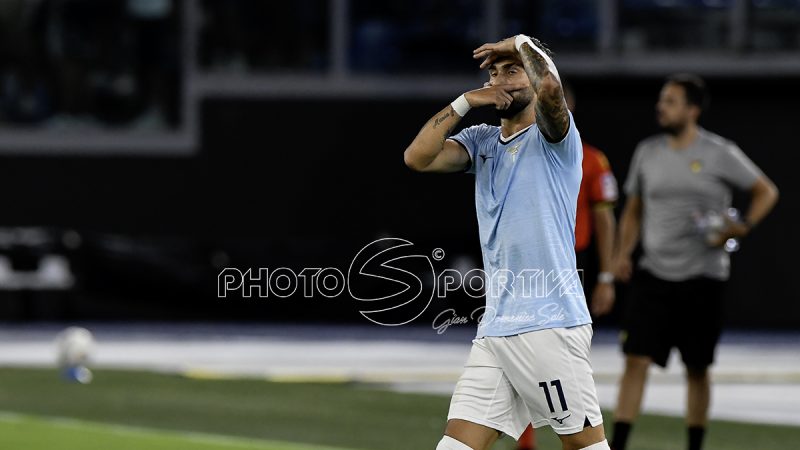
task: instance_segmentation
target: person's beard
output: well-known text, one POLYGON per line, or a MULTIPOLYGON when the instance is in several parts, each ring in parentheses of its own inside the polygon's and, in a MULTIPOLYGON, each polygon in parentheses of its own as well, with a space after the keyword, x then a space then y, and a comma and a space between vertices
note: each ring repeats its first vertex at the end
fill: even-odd
POLYGON ((677 136, 681 134, 687 127, 688 123, 669 123, 671 124, 661 125, 661 129, 667 133, 673 136, 677 136))
POLYGON ((495 109, 497 116, 502 119, 509 119, 514 117, 525 109, 529 105, 533 98, 528 97, 517 99, 512 96, 513 100, 507 109, 495 109))
POLYGON ((675 136, 679 135, 685 130, 688 125, 688 120, 680 121, 675 121, 661 125, 660 118, 658 121, 660 129, 670 135, 675 136))

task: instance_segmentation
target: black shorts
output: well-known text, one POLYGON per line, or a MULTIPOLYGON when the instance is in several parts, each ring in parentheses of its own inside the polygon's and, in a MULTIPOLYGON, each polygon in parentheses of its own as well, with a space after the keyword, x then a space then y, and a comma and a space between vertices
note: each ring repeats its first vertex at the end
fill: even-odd
POLYGON ((645 271, 639 271, 634 274, 624 319, 622 337, 624 354, 648 356, 661 367, 666 367, 671 349, 677 347, 686 366, 690 368, 703 369, 713 364, 715 349, 721 332, 723 317, 723 296, 726 282, 704 277, 675 282, 660 279, 645 271))

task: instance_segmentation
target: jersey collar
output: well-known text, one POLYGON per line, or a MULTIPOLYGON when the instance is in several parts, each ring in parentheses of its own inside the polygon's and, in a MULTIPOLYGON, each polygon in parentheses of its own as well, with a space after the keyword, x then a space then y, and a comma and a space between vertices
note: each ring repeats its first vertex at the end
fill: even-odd
POLYGON ((500 143, 505 144, 507 144, 514 140, 514 139, 528 131, 533 125, 533 124, 529 125, 529 126, 522 129, 517 132, 506 138, 505 139, 502 135, 502 130, 499 135, 499 139, 500 143))

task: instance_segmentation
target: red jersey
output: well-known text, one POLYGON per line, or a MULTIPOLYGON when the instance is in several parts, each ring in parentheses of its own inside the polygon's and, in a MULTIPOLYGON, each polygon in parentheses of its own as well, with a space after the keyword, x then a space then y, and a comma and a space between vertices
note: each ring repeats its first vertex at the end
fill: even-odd
POLYGON ((590 243, 593 232, 593 222, 592 209, 599 204, 616 202, 618 196, 617 183, 606 157, 600 150, 583 142, 583 159, 582 166, 583 174, 577 204, 575 231, 575 245, 576 251, 581 251, 586 249, 590 243))

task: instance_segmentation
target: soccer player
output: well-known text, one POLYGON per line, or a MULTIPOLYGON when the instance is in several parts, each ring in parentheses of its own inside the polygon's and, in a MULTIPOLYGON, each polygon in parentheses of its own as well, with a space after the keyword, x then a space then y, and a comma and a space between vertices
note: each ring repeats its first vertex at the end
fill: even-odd
POLYGON ((411 169, 424 172, 453 172, 466 171, 475 175, 475 197, 486 282, 486 307, 464 371, 457 384, 450 405, 446 430, 436 450, 488 450, 502 433, 517 439, 530 422, 536 427, 550 425, 560 437, 564 450, 608 449, 588 356, 592 334, 590 315, 577 278, 574 245, 575 210, 580 182, 582 153, 579 133, 567 108, 558 73, 547 50, 537 41, 523 35, 483 45, 474 51, 474 58, 483 60, 480 67, 490 72, 486 87, 467 92, 430 119, 405 151, 404 160, 411 169), (494 106, 501 119, 501 127, 484 124, 467 128, 450 138, 451 131, 472 107, 494 106), (553 290, 542 280, 562 283, 553 290), (547 274, 543 277, 524 278, 533 274, 547 274))
POLYGON ((618 247, 615 262, 617 276, 622 280, 631 279, 632 270, 631 255, 642 233, 643 253, 633 279, 623 326, 623 349, 626 359, 616 410, 612 449, 624 450, 631 426, 638 415, 648 370, 652 362, 665 368, 671 348, 678 347, 685 365, 688 387, 687 423, 689 450, 700 450, 705 431, 710 397, 709 365, 713 364, 715 349, 721 330, 724 285, 729 276, 729 257, 722 247, 729 238, 743 238, 766 216, 776 203, 778 195, 776 187, 734 143, 700 127, 696 121, 708 103, 704 82, 697 76, 683 74, 669 77, 661 90, 656 107, 658 123, 666 132, 641 141, 635 151, 624 188, 627 198, 620 221, 618 247), (731 206, 731 186, 747 191, 753 196, 743 223, 728 220, 726 228, 714 236, 705 236, 695 231, 695 218, 711 211, 723 212, 731 206))
MULTIPOLYGON (((614 275, 612 273, 612 262, 616 221, 614 215, 613 208, 618 196, 617 182, 604 153, 595 147, 583 141, 582 178, 577 203, 575 231, 575 244, 577 267, 584 270, 584 275, 593 275, 595 271, 586 269, 595 267, 591 259, 595 257, 589 246, 594 237, 599 269, 596 281, 584 276, 584 292, 591 297, 591 312, 596 316, 601 316, 610 312, 615 301, 614 275)), ((536 441, 534 429, 529 426, 518 441, 518 450, 534 450, 536 441)), ((575 95, 569 85, 565 84, 563 88, 568 108, 573 114, 575 110, 575 95)))

